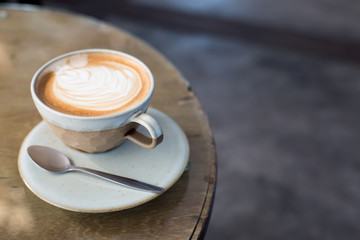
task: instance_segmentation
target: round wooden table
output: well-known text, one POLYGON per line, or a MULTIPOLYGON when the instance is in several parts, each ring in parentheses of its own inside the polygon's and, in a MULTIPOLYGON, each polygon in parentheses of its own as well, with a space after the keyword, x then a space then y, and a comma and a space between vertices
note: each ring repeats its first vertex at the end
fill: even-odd
POLYGON ((167 239, 195 239, 204 237, 210 216, 215 191, 216 173, 216 159, 213 139, 206 115, 190 86, 174 66, 158 52, 142 41, 133 36, 96 19, 47 9, 18 5, 0 5, 0 132, 0 239, 7 239, 167 239), (156 80, 156 88, 151 106, 160 110, 175 120, 185 132, 190 144, 190 169, 166 192, 157 198, 140 206, 121 211, 97 214, 72 212, 55 207, 39 199, 27 189, 18 172, 17 160, 20 147, 25 137, 41 119, 31 99, 29 88, 31 78, 40 66, 52 58, 64 53, 84 48, 103 48, 119 50, 135 56, 144 61, 152 71, 156 80))

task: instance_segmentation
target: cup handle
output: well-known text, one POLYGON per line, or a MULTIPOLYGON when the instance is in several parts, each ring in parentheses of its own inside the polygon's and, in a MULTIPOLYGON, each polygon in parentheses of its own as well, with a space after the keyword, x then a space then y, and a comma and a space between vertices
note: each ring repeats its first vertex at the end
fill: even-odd
POLYGON ((125 138, 128 139, 144 148, 150 149, 155 147, 162 142, 163 138, 163 133, 161 128, 158 123, 154 118, 149 115, 145 113, 141 113, 131 118, 129 122, 132 123, 130 122, 136 123, 144 127, 150 134, 151 138, 148 137, 142 134, 135 129, 135 128, 131 130, 126 134, 125 138))

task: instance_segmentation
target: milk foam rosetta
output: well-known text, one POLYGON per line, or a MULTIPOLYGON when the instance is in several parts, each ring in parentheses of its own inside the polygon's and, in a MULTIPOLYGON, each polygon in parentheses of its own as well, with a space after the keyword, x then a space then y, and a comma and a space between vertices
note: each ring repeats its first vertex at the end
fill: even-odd
POLYGON ((86 61, 82 66, 74 67, 68 64, 61 67, 56 71, 54 80, 53 89, 54 94, 57 99, 73 106, 80 108, 98 111, 106 111, 118 109, 125 105, 136 97, 142 87, 142 83, 139 74, 133 69, 123 64, 111 62, 102 62, 103 65, 92 65, 88 66, 86 61))
POLYGON ((140 71, 132 65, 121 61, 114 61, 114 59, 105 57, 97 58, 84 55, 76 55, 71 57, 63 64, 56 66, 47 81, 45 89, 45 104, 59 111, 76 115, 103 115, 110 114, 119 110, 124 110, 124 108, 141 101, 143 97, 139 100, 139 96, 144 95, 144 87, 147 89, 149 84, 144 84, 143 77, 140 71))

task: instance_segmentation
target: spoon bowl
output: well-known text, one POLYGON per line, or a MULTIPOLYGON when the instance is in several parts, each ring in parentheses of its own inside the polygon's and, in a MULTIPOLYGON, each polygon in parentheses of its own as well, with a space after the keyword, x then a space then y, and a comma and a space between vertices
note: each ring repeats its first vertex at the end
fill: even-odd
POLYGON ((66 172, 71 165, 70 160, 62 153, 55 149, 43 146, 32 146, 28 147, 27 151, 32 160, 39 166, 48 171, 58 173, 62 173, 66 172))

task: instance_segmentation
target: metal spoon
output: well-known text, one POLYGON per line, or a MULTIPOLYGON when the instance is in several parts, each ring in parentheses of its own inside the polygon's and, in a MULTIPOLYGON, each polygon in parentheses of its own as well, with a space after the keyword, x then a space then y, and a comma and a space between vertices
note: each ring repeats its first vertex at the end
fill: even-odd
POLYGON ((82 167, 78 167, 71 165, 70 160, 62 153, 52 148, 43 146, 37 146, 33 145, 33 146, 28 147, 27 151, 32 160, 39 166, 48 171, 58 173, 64 173, 72 171, 78 171, 90 174, 124 186, 139 190, 148 191, 156 193, 160 193, 164 191, 164 189, 160 187, 151 184, 136 180, 103 172, 95 170, 82 167))

